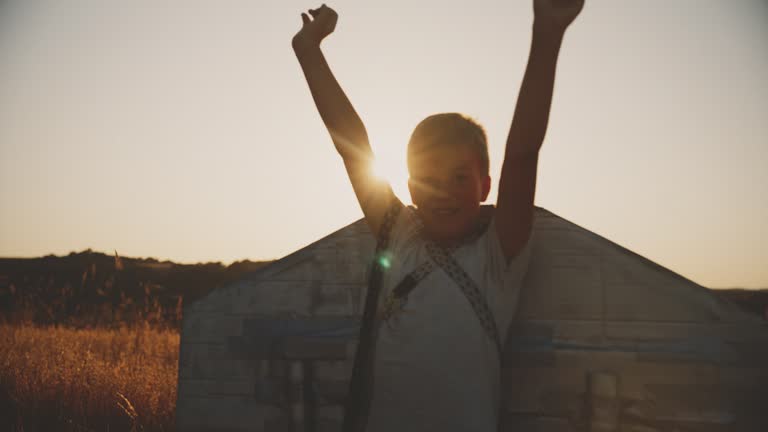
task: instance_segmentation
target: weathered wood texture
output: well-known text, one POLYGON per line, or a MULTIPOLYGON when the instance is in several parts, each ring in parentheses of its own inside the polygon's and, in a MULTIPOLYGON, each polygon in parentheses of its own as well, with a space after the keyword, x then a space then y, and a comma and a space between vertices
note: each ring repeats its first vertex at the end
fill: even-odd
MULTIPOLYGON (((502 378, 504 431, 543 431, 698 432, 722 431, 761 432, 768 430, 768 326, 760 317, 749 315, 716 298, 710 291, 626 249, 542 209, 537 209, 531 263, 520 298, 518 316, 507 333, 502 378)), ((357 325, 365 293, 365 280, 374 243, 363 221, 358 221, 185 308, 181 342, 177 420, 179 431, 239 431, 340 430, 344 401, 352 366, 357 325)))

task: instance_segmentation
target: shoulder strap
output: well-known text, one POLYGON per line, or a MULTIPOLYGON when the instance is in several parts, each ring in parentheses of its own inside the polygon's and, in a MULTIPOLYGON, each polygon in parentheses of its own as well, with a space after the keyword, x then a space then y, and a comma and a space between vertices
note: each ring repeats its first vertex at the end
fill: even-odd
POLYGON ((379 296, 381 291, 383 272, 389 265, 388 249, 391 231, 403 206, 397 197, 391 194, 391 202, 386 213, 377 237, 377 244, 371 269, 369 276, 368 287, 353 368, 349 391, 346 399, 343 432, 361 432, 365 430, 372 398, 373 380, 373 364, 375 353, 377 307, 379 296))
MULTIPOLYGON (((453 253, 462 245, 473 242, 489 229, 489 224, 487 220, 478 224, 472 232, 457 245, 447 248, 438 245, 434 242, 422 237, 430 259, 418 266, 397 285, 386 299, 381 317, 387 319, 404 306, 407 296, 420 282, 434 270, 436 266, 441 268, 459 287, 473 309, 490 340, 495 344, 500 365, 501 363, 503 347, 495 321, 485 298, 481 293, 477 285, 453 257, 453 253)), ((416 221, 419 227, 419 231, 423 230, 423 223, 418 217, 416 221)))
POLYGON ((502 351, 502 345, 495 320, 485 299, 480 292, 476 284, 472 279, 447 250, 430 241, 426 241, 426 248, 428 253, 437 266, 444 270, 447 275, 458 285, 471 305, 474 311, 490 340, 495 343, 499 360, 501 365, 502 351))
MULTIPOLYGON (((377 321, 380 317, 378 313, 378 301, 381 293, 383 273, 389 265, 389 257, 388 250, 391 231, 404 205, 392 194, 392 201, 386 213, 377 238, 377 244, 369 277, 368 288, 349 390, 346 400, 343 432, 363 432, 367 424, 374 382, 374 365, 377 321)), ((404 278, 393 291, 393 299, 400 299, 407 295, 422 280, 434 270, 433 263, 443 269, 460 288, 471 305, 487 335, 496 345, 499 361, 501 361, 502 347, 495 320, 486 302, 475 283, 453 258, 452 251, 441 247, 430 241, 426 241, 426 247, 431 260, 425 262, 404 278)))

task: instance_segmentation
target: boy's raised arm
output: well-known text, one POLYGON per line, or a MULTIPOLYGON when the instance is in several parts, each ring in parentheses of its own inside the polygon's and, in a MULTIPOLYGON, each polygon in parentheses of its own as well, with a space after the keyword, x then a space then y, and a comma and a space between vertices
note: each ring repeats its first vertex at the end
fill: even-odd
POLYGON ((500 180, 496 214, 497 234, 507 259, 514 258, 528 241, 532 228, 538 154, 546 132, 553 90, 557 58, 565 30, 582 9, 585 0, 534 0, 534 19, 531 49, 507 142, 500 180))
POLYGON ((388 184, 374 178, 371 174, 373 155, 364 124, 334 76, 320 48, 321 41, 335 30, 337 15, 335 11, 323 4, 320 8, 309 10, 311 17, 302 12, 302 27, 292 40, 292 46, 302 68, 316 106, 337 150, 342 157, 349 177, 367 223, 374 234, 378 233, 386 211, 394 196, 388 184))

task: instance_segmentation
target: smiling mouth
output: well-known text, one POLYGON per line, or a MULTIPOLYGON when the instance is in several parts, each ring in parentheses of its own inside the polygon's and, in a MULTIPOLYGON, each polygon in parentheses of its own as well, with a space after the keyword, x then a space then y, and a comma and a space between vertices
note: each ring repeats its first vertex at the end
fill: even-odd
POLYGON ((453 208, 439 208, 437 209, 433 209, 432 211, 435 215, 440 216, 451 216, 457 213, 459 209, 453 208))

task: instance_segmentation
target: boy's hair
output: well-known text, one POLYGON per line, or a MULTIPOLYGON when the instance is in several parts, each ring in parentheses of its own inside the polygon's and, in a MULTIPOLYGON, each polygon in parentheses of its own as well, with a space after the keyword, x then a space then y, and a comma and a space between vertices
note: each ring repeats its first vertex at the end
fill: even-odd
POLYGON ((443 150, 448 146, 465 146, 471 148, 476 153, 480 160, 482 172, 487 175, 489 171, 489 159, 486 133, 483 127, 475 120, 465 115, 458 113, 439 113, 426 118, 417 125, 410 138, 407 149, 407 162, 409 174, 413 173, 415 166, 415 156, 428 151, 443 150))

